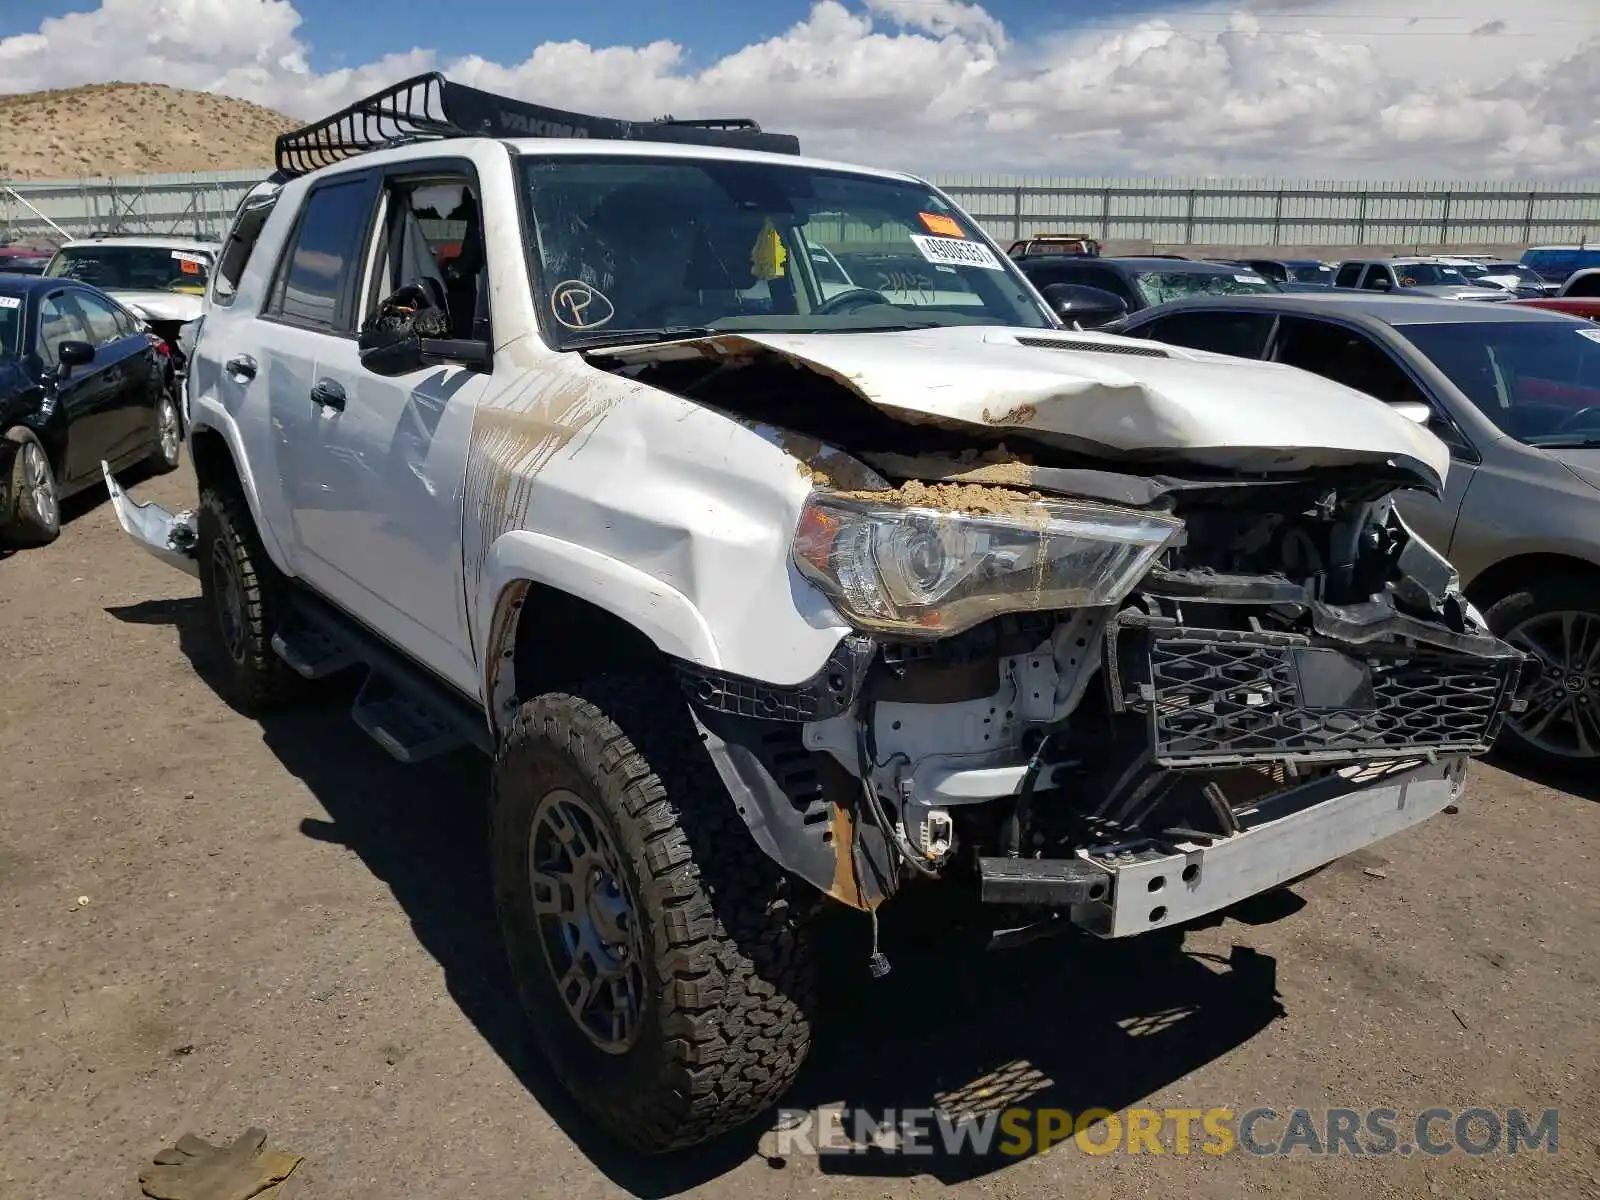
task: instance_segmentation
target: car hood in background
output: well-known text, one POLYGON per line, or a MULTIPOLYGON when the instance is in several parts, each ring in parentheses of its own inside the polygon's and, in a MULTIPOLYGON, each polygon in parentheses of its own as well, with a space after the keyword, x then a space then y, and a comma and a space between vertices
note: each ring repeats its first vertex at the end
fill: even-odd
POLYGON ((917 331, 803 334, 731 332, 681 341, 589 351, 589 357, 633 364, 698 356, 731 363, 770 352, 823 374, 905 422, 1007 430, 1087 456, 1133 462, 1180 461, 1231 470, 1278 472, 1366 463, 1402 465, 1430 486, 1439 487, 1448 471, 1449 451, 1435 435, 1375 398, 1297 368, 1173 347, 1140 339, 1051 329, 962 326, 917 331))
POLYGON ((160 290, 140 290, 106 289, 107 293, 113 296, 121 303, 151 320, 187 322, 201 315, 204 305, 204 295, 160 290))

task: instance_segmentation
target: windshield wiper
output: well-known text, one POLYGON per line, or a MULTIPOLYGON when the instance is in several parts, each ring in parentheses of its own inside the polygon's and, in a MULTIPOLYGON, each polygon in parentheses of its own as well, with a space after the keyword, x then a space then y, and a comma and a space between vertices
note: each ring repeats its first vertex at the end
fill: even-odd
POLYGON ((1600 448, 1600 434, 1591 437, 1548 440, 1529 440, 1528 444, 1543 449, 1583 449, 1600 448))
POLYGON ((646 344, 709 336, 728 331, 718 330, 707 326, 695 327, 685 326, 644 329, 607 331, 567 338, 565 345, 572 349, 586 349, 633 344, 646 344))

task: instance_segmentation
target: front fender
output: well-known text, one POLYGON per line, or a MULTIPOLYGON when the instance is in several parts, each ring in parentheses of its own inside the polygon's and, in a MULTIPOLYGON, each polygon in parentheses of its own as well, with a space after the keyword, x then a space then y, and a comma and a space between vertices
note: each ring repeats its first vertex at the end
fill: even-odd
POLYGON ((483 585, 476 607, 476 628, 482 631, 486 643, 478 648, 478 659, 483 665, 483 696, 491 714, 497 714, 502 682, 499 670, 505 648, 499 644, 513 625, 508 616, 532 584, 545 585, 605 610, 642 632, 663 654, 712 669, 721 665, 716 642, 703 615, 684 594, 639 569, 588 548, 536 532, 519 530, 505 533, 492 544, 482 572, 483 585))

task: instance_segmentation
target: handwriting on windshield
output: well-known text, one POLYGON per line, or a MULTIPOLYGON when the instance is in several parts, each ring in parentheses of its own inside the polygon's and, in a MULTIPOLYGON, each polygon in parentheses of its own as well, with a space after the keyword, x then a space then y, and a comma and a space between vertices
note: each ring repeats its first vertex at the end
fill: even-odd
POLYGON ((550 300, 551 308, 556 320, 565 327, 576 330, 594 329, 604 325, 615 317, 615 308, 605 295, 582 280, 564 280, 552 289, 550 300))
POLYGON ((928 302, 932 301, 935 288, 935 282, 920 272, 888 269, 879 269, 875 272, 877 290, 885 292, 904 292, 917 293, 918 299, 928 302))

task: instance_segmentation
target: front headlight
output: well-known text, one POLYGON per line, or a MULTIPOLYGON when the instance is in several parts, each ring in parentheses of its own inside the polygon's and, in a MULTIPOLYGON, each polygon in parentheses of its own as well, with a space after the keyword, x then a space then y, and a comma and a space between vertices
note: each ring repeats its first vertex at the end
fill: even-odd
POLYGON ((855 626, 905 637, 938 638, 952 635, 1001 613, 1116 604, 1138 583, 1158 554, 1182 532, 1182 521, 1167 515, 1072 501, 1019 501, 1001 511, 968 514, 816 492, 806 501, 792 551, 800 573, 823 589, 855 626))

